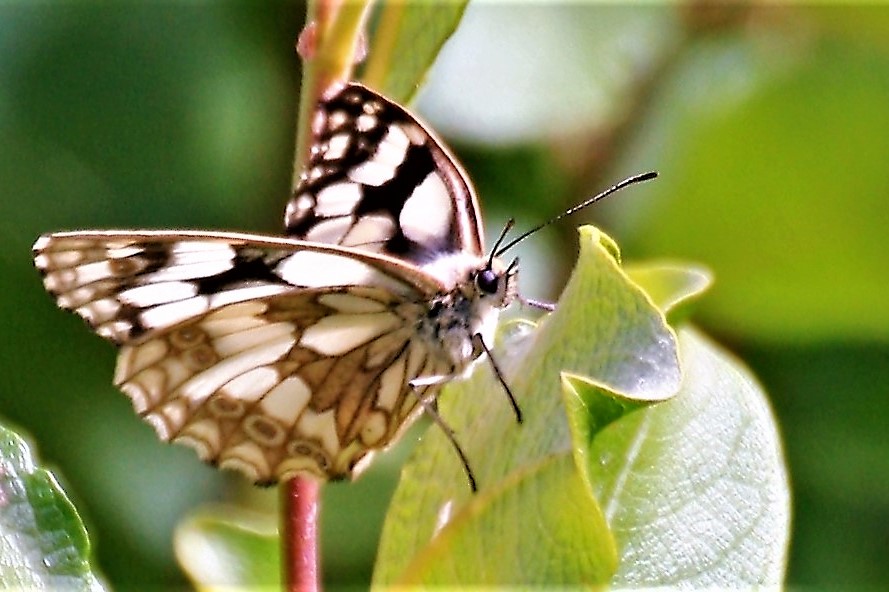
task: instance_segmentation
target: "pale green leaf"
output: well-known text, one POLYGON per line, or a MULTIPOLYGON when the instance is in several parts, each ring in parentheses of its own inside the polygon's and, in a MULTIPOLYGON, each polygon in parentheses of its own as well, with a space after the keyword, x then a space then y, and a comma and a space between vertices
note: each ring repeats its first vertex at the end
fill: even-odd
POLYGON ((513 517, 496 512, 497 503, 484 504, 491 515, 474 514, 475 503, 462 468, 450 444, 437 429, 429 431, 406 468, 385 526, 374 581, 376 585, 394 584, 407 573, 413 581, 425 581, 424 565, 434 582, 468 584, 487 582, 490 573, 499 573, 514 562, 520 562, 528 573, 548 573, 551 585, 601 584, 603 571, 564 570, 558 573, 546 567, 551 563, 565 565, 593 565, 595 554, 601 562, 601 546, 581 544, 577 537, 563 543, 563 553, 544 556, 533 551, 544 535, 556 538, 564 520, 585 521, 583 536, 599 542, 611 540, 605 525, 591 518, 599 513, 597 505, 571 484, 580 474, 572 458, 573 444, 562 404, 562 372, 586 376, 631 400, 661 400, 677 392, 680 377, 675 337, 652 302, 620 269, 613 241, 589 226, 581 230, 581 252, 578 265, 562 296, 557 310, 529 334, 514 336, 494 352, 523 411, 526 422, 518 426, 501 387, 485 364, 479 368, 471 381, 451 385, 440 399, 441 415, 456 429, 456 437, 466 452, 481 489, 477 497, 485 500, 492 495, 523 505, 523 514, 535 528, 517 526, 513 517), (475 554, 462 547, 463 537, 450 534, 453 523, 463 533, 482 528, 490 536, 502 533, 516 539, 510 542, 521 556, 506 559, 493 554, 475 554), (450 580, 425 559, 443 544, 437 536, 455 537, 448 546, 460 559, 461 571, 450 580), (542 514, 533 497, 511 489, 520 487, 540 491, 552 487, 578 493, 542 514), (534 469, 550 459, 559 459, 561 479, 554 476, 534 469), (451 517, 448 525, 442 528, 443 517, 451 517), (478 525, 463 524, 476 519, 478 525))
POLYGON ((779 435, 763 391, 745 368, 695 331, 687 329, 679 333, 684 377, 682 389, 674 399, 631 413, 599 433, 588 452, 590 478, 620 549, 620 564, 613 583, 619 588, 682 587, 693 589, 736 589, 754 586, 779 586, 783 580, 789 537, 790 493, 779 435))
POLYGON ((709 288, 713 282, 712 274, 706 269, 698 265, 655 262, 647 262, 639 264, 629 265, 626 268, 627 275, 643 289, 674 325, 689 315, 689 309, 709 288))
POLYGON ((416 0, 411 2, 391 2, 381 3, 375 17, 375 29, 371 36, 367 59, 361 79, 371 87, 400 102, 406 102, 413 96, 438 54, 442 46, 455 30, 463 14, 467 0, 442 2, 438 0, 416 0))
POLYGON ((216 507, 202 510, 182 522, 177 528, 174 541, 177 559, 196 587, 202 591, 244 589, 257 590, 261 589, 280 590, 280 562, 279 539, 274 522, 269 516, 252 514, 242 510, 216 507))
POLYGON ((50 590, 64 589, 98 591, 104 589, 90 565, 90 546, 86 530, 74 507, 50 471, 37 467, 29 447, 20 436, 0 426, 0 587, 7 589, 50 590))
POLYGON ((616 567, 617 551, 601 512, 586 483, 580 476, 570 458, 561 454, 515 472, 505 481, 475 497, 453 517, 447 516, 452 506, 445 504, 439 517, 446 525, 414 561, 397 584, 426 587, 464 582, 477 586, 530 585, 551 585, 556 582, 570 582, 599 587, 608 582, 616 567))

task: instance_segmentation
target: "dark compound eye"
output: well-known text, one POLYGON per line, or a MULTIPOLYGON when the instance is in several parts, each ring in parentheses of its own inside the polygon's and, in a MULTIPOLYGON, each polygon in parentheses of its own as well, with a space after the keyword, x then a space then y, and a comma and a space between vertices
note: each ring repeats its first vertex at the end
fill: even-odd
POLYGON ((497 293, 499 286, 500 275, 499 275, 490 269, 483 269, 476 275, 476 284, 481 291, 489 294, 493 294, 497 293))

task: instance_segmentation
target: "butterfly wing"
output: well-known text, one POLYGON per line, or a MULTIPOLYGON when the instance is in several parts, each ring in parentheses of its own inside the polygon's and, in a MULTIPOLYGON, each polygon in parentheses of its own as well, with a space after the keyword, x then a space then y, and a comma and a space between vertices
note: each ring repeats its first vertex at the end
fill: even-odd
POLYGON ((188 443, 208 462, 240 470, 257 482, 268 483, 303 471, 331 479, 351 474, 360 459, 391 442, 408 421, 418 402, 408 382, 418 376, 443 374, 451 367, 416 338, 416 322, 426 309, 423 304, 440 286, 417 269, 385 257, 286 239, 233 233, 79 232, 43 236, 35 243, 35 263, 44 275, 44 283, 61 307, 75 311, 99 334, 121 345, 114 382, 132 399, 136 411, 152 425, 162 439, 188 443))
POLYGON ((359 84, 351 83, 331 88, 319 103, 313 122, 314 143, 307 168, 286 210, 285 223, 289 235, 303 240, 341 245, 389 255, 420 266, 440 257, 457 254, 479 257, 483 255, 483 234, 477 200, 464 172, 454 158, 432 132, 401 107, 359 84))
POLYGON ((359 461, 373 451, 386 447, 409 421, 418 401, 408 382, 416 376, 443 372, 443 365, 414 336, 412 319, 417 315, 416 304, 406 303, 384 289, 353 287, 337 290, 313 289, 228 305, 190 320, 141 343, 122 347, 114 381, 132 400, 136 411, 155 429, 161 439, 193 446, 204 461, 241 471, 257 483, 272 483, 299 473, 310 473, 322 479, 351 476, 359 461))
POLYGON ((35 264, 44 276, 44 284, 61 308, 76 312, 100 335, 118 344, 134 341, 154 331, 167 329, 183 321, 229 304, 300 289, 360 285, 382 288, 407 300, 421 301, 440 290, 440 284, 419 270, 390 258, 334 247, 269 236, 218 232, 109 231, 44 234, 34 245, 35 264))

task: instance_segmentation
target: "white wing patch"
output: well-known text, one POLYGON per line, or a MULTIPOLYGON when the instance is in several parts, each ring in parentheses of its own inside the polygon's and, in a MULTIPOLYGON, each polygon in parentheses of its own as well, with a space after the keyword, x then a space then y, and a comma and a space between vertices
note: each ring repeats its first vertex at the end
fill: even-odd
MULTIPOLYGON (((264 366, 249 370, 228 382, 220 391, 222 397, 236 400, 245 403, 253 403, 260 400, 264 394, 268 393, 278 386, 296 377, 290 377, 279 383, 279 376, 277 371, 270 367, 264 366)), ((231 406, 220 406, 214 405, 216 414, 223 416, 229 416, 233 413, 231 406)))
POLYGON ((356 183, 376 187, 380 186, 394 178, 396 171, 393 167, 384 162, 380 162, 376 160, 368 160, 352 168, 348 173, 348 178, 356 183))
POLYGON ((122 344, 154 331, 166 330, 192 318, 229 305, 286 293, 303 288, 322 288, 361 285, 379 287, 411 299, 419 298, 414 278, 403 279, 398 276, 400 270, 383 269, 381 265, 359 260, 344 252, 322 252, 310 244, 289 242, 276 237, 210 233, 203 237, 192 235, 179 241, 175 236, 148 233, 118 234, 105 237, 98 233, 62 234, 41 237, 35 245, 35 263, 44 274, 44 286, 55 296, 60 307, 73 310, 90 324, 99 335, 117 343, 122 344))
POLYGON ((353 227, 351 217, 343 216, 339 216, 317 223, 307 234, 305 239, 316 242, 325 242, 333 244, 342 244, 350 246, 344 239, 353 227))
POLYGON ((400 215, 399 222, 403 232, 407 238, 416 242, 426 244, 440 244, 445 242, 451 231, 452 209, 453 205, 442 179, 435 173, 430 173, 413 191, 405 203, 400 215))
POLYGON ((394 314, 387 312, 365 314, 336 314, 322 318, 303 332, 299 344, 327 356, 337 356, 342 355, 371 340, 395 329, 405 321, 394 314))
POLYGON ((344 216, 351 215, 355 207, 361 198, 362 194, 359 186, 353 183, 342 182, 329 185, 317 193, 315 209, 317 214, 324 217, 344 216))
POLYGON ((181 300, 197 296, 197 287, 194 283, 181 281, 164 281, 140 286, 124 290, 119 295, 118 300, 123 304, 135 306, 142 308, 153 306, 167 302, 181 300))
POLYGON ((289 376, 269 390, 261 403, 261 409, 268 415, 285 424, 294 424, 308 403, 311 397, 311 388, 298 376, 289 376))
MULTIPOLYGON (((397 124, 389 127, 382 141, 381 141, 374 154, 373 159, 383 165, 391 167, 394 170, 404 162, 411 141, 404 129, 404 124, 399 125, 397 124)), ((414 143, 421 144, 422 139, 414 143)))
POLYGON ((318 302, 342 313, 349 313, 353 314, 382 312, 387 309, 384 303, 368 298, 358 296, 348 293, 329 293, 319 295, 318 302))
POLYGON ((409 263, 421 264, 441 256, 447 256, 460 252, 482 257, 482 231, 476 198, 463 172, 446 149, 432 133, 401 107, 358 84, 346 84, 331 90, 319 104, 313 123, 315 141, 307 168, 285 212, 285 224, 290 235, 302 239, 352 247, 397 257, 409 263))
POLYGON ((276 274, 292 285, 313 288, 350 285, 366 285, 382 287, 399 294, 409 294, 414 291, 412 286, 393 277, 368 263, 334 254, 307 250, 303 250, 289 256, 278 264, 275 270, 276 274))
POLYGON ((341 239, 341 243, 345 246, 350 246, 366 248, 376 251, 381 251, 385 242, 393 236, 397 228, 395 223, 391 218, 384 216, 375 216, 369 215, 362 218, 357 222, 353 224, 347 234, 341 239))

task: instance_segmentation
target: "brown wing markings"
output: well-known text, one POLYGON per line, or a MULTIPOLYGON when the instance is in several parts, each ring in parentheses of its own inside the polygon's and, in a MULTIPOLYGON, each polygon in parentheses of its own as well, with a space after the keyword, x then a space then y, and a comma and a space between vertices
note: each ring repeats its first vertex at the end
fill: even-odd
MULTIPOLYGON (((254 315, 245 314, 240 317, 226 317, 232 310, 255 311, 262 303, 238 303, 197 317, 159 335, 150 341, 122 347, 114 383, 119 386, 130 385, 133 390, 141 378, 150 380, 155 373, 159 372, 164 376, 154 391, 166 393, 163 397, 137 411, 144 416, 158 409, 165 403, 179 396, 178 390, 186 381, 198 377, 202 372, 211 369, 223 359, 219 354, 215 344, 221 339, 229 338, 233 335, 243 335, 246 331, 271 324, 258 319, 250 320, 254 315), (217 324, 224 319, 231 327, 233 323, 242 323, 239 329, 214 335, 208 331, 206 325, 217 324), (138 363, 146 350, 163 347, 162 355, 147 356, 150 363, 138 363)), ((209 398, 205 398, 191 410, 195 410, 209 398)))
POLYGON ((397 439, 410 424, 413 417, 422 411, 419 405, 420 398, 429 395, 431 390, 441 388, 437 386, 422 386, 415 388, 409 382, 416 377, 443 372, 446 365, 437 362, 425 346, 414 340, 408 339, 396 357, 393 358, 374 384, 373 391, 378 394, 366 402, 367 415, 363 417, 363 422, 356 422, 352 432, 357 434, 359 430, 370 426, 373 433, 377 433, 374 423, 381 419, 375 413, 385 413, 386 425, 385 430, 376 443, 375 448, 384 448, 391 442, 397 439), (382 389, 380 384, 383 372, 396 366, 402 366, 399 370, 401 385, 397 393, 387 405, 380 405, 379 393, 382 389))
POLYGON ((119 359, 116 383, 132 398, 138 412, 154 427, 160 438, 187 444, 195 448, 202 459, 211 463, 226 462, 226 455, 238 446, 242 446, 239 468, 258 480, 269 480, 275 464, 268 451, 286 444, 289 428, 262 413, 252 413, 268 393, 282 382, 283 377, 265 359, 250 364, 249 356, 256 344, 249 343, 250 331, 276 325, 258 317, 265 308, 261 302, 235 304, 191 320, 145 343, 123 347, 119 359), (247 363, 198 401, 183 390, 189 380, 199 380, 205 371, 210 378, 220 369, 216 364, 242 354, 247 355, 247 363), (251 376, 264 380, 264 385, 252 386, 251 402, 226 391, 237 381, 251 376), (237 339, 241 336, 249 341, 242 349, 235 346, 230 358, 221 358, 215 348, 224 339, 237 339), (209 334, 205 323, 222 332, 214 337, 209 334), (158 350, 145 357, 143 350, 158 350), (250 450, 248 440, 256 445, 250 450))
POLYGON ((298 353, 298 359, 303 360, 298 362, 291 357, 287 360, 288 366, 293 366, 286 374, 295 373, 298 369, 300 374, 309 386, 313 393, 313 406, 319 410, 323 410, 314 401, 317 397, 317 394, 320 390, 330 374, 335 369, 337 358, 322 357, 318 354, 306 348, 300 348, 296 346, 293 353, 298 353))
POLYGON ((335 358, 330 358, 333 362, 327 375, 313 392, 310 405, 312 409, 319 413, 332 409, 342 402, 342 392, 350 383, 363 365, 364 349, 359 347, 351 350, 343 355, 335 358))
MULTIPOLYGON (((302 469, 324 478, 329 473, 333 460, 332 452, 327 452, 323 443, 311 438, 298 436, 295 425, 308 406, 307 400, 298 414, 289 421, 271 415, 262 407, 268 396, 289 381, 299 390, 313 385, 294 382, 301 378, 300 368, 323 361, 319 353, 294 345, 279 360, 260 367, 264 372, 273 373, 275 378, 248 403, 226 395, 226 389, 233 388, 231 384, 243 375, 236 377, 219 388, 196 408, 192 424, 197 424, 210 414, 220 425, 220 438, 211 462, 232 463, 243 468, 244 463, 255 467, 257 461, 244 460, 240 455, 262 456, 264 472, 260 466, 258 481, 271 482, 276 475, 281 476, 279 468, 288 456, 301 451, 307 454, 314 464, 305 462, 302 469), (231 401, 237 409, 237 415, 227 422, 216 405, 219 401, 231 401)), ((287 294, 270 301, 260 318, 269 324, 287 322, 294 326, 294 344, 305 328, 332 311, 315 300, 319 291, 306 291, 299 294, 287 294)))
MULTIPOLYGON (((399 409, 376 408, 380 376, 392 363, 410 353, 411 324, 385 333, 337 358, 327 358, 311 350, 295 345, 276 362, 249 367, 197 402, 180 392, 184 384, 222 361, 213 346, 217 339, 238 336, 238 327, 247 332, 256 327, 289 321, 294 327, 294 344, 300 331, 333 310, 314 301, 316 293, 307 293, 270 298, 275 302, 262 301, 232 305, 180 325, 148 342, 123 348, 120 358, 117 383, 137 402, 134 393, 142 384, 146 393, 140 414, 155 427, 162 439, 188 444, 207 462, 238 468, 262 483, 296 472, 310 472, 322 478, 346 476, 354 465, 371 450, 387 445, 398 428, 393 424, 399 409), (294 376, 300 378, 312 395, 295 420, 283 422, 266 414, 260 405, 273 389, 294 376), (333 448, 317 438, 301 432, 298 422, 304 413, 313 413, 318 420, 327 409, 334 412, 337 444, 333 448), (233 383, 249 373, 264 373, 266 385, 254 391, 249 400, 229 395, 233 383)), ((361 297, 376 297, 380 291, 364 290, 361 297)))
MULTIPOLYGON (((381 448, 390 440, 384 436, 390 432, 391 415, 388 410, 376 409, 376 392, 381 374, 406 350, 410 340, 410 329, 406 327, 385 334, 352 350, 337 358, 321 358, 293 371, 312 387, 312 399, 301 413, 313 413, 319 417, 326 412, 333 412, 335 420, 337 447, 332 468, 343 471, 352 466, 371 449, 381 448), (373 366, 368 364, 369 352, 379 345, 390 352, 385 359, 378 359, 373 366)), ((297 419, 292 426, 293 440, 311 441, 320 449, 324 449, 324 444, 300 434, 297 419)))
MULTIPOLYGON (((269 417, 260 408, 265 397, 282 382, 290 377, 301 367, 321 361, 321 355, 295 344, 279 360, 259 367, 275 373, 277 379, 251 402, 243 404, 243 409, 234 430, 223 435, 220 445, 219 454, 240 443, 230 440, 240 431, 255 435, 253 441, 269 443, 265 448, 274 448, 271 443, 293 427, 269 417), (258 415, 265 417, 267 422, 259 422, 254 419, 258 415), (254 429, 247 429, 249 424, 254 429)), ((313 291, 307 291, 297 294, 285 294, 265 303, 267 308, 261 315, 262 321, 271 324, 285 322, 294 325, 294 344, 298 341, 299 336, 305 328, 330 312, 328 308, 315 302, 317 294, 313 291), (290 314, 284 314, 286 308, 290 314)), ((205 399, 194 410, 194 414, 199 414, 205 406, 221 400, 238 400, 226 393, 226 389, 231 388, 234 382, 245 374, 241 374, 226 383, 205 399)))
MULTIPOLYGON (((359 391, 350 387, 344 399, 348 404, 341 414, 343 421, 343 441, 349 442, 358 438, 365 446, 377 448, 384 447, 389 441, 388 435, 393 418, 392 410, 379 404, 382 375, 402 358, 408 350, 410 342, 410 334, 404 334, 398 347, 392 348, 387 360, 373 367, 365 367, 365 374, 367 378, 359 391)), ((393 336, 395 332, 381 338, 393 336)), ((403 375, 401 384, 405 384, 403 375)), ((370 346, 365 351, 370 353, 370 346)), ((407 331, 398 331, 403 334, 407 331)))
MULTIPOLYGON (((227 321, 230 327, 242 321, 240 317, 229 318, 227 314, 233 307, 224 307, 187 322, 160 337, 176 355, 169 355, 162 362, 166 367, 166 382, 164 386, 168 396, 149 407, 140 415, 145 416, 160 409, 163 405, 177 399, 177 390, 184 382, 197 376, 200 372, 211 368, 221 360, 213 345, 219 339, 243 334, 244 330, 218 329, 219 323, 227 321), (176 370, 177 363, 184 365, 192 374, 177 376, 175 381, 170 379, 172 371, 176 370), (212 336, 202 327, 206 324, 217 326, 217 335, 212 336)), ((316 293, 311 290, 298 294, 289 294, 279 297, 274 307, 268 302, 262 303, 265 309, 257 318, 257 322, 268 325, 279 322, 290 322, 296 326, 295 333, 301 333, 303 329, 332 311, 314 301, 316 293)), ((294 346, 284 358, 292 362, 305 363, 321 358, 316 352, 294 346)), ((205 404, 219 397, 227 397, 221 392, 239 377, 235 377, 197 404, 189 406, 189 413, 198 414, 205 404)), ((248 417, 264 395, 260 395, 254 403, 246 406, 243 416, 248 417)), ((184 424, 177 429, 172 429, 168 439, 175 439, 188 424, 184 424)), ((279 369, 279 381, 292 372, 282 372, 286 367, 279 369)), ((223 442, 221 450, 227 445, 223 442)))
MULTIPOLYGON (((395 365, 402 365, 397 378, 400 385, 399 395, 403 395, 406 390, 410 390, 405 373, 406 364, 401 364, 400 360, 411 354, 410 339, 406 338, 402 346, 394 351, 387 366, 381 366, 361 399, 361 406, 357 409, 344 440, 345 444, 336 460, 336 466, 341 467, 344 474, 349 475, 363 470, 370 458, 377 452, 386 448, 400 433, 406 426, 398 422, 392 409, 380 404, 381 377, 395 365)), ((412 404, 416 405, 417 401, 414 397, 412 404)))
POLYGON ((436 385, 426 385, 414 388, 409 385, 410 380, 421 377, 439 375, 445 373, 448 367, 447 363, 440 362, 430 355, 427 348, 420 342, 412 339, 406 373, 407 375, 406 387, 399 398, 393 413, 393 425, 397 427, 406 424, 415 412, 420 398, 434 396, 440 387, 436 385))

